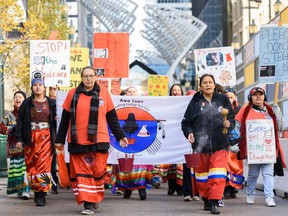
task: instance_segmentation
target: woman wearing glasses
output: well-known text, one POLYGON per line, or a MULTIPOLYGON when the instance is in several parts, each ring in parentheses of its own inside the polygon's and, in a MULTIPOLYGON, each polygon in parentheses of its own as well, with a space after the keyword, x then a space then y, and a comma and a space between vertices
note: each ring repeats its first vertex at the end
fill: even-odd
POLYGON ((69 126, 68 139, 68 150, 70 154, 70 178, 75 198, 78 204, 84 204, 84 210, 81 211, 81 215, 89 215, 94 214, 94 209, 98 208, 100 203, 104 198, 104 179, 106 172, 108 154, 108 150, 110 146, 110 139, 107 126, 109 126, 113 134, 122 147, 127 147, 128 141, 123 131, 120 126, 116 112, 110 95, 107 89, 97 84, 95 71, 92 67, 88 66, 82 69, 81 74, 81 82, 79 86, 69 91, 67 96, 62 106, 63 110, 58 133, 56 139, 56 146, 61 148, 65 141, 66 136, 69 126))

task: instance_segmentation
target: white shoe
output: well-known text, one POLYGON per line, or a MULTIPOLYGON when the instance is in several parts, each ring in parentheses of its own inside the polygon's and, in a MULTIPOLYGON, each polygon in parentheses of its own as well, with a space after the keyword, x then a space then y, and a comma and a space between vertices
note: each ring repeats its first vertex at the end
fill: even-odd
POLYGON ((246 199, 246 203, 249 204, 254 204, 255 203, 254 196, 250 195, 247 195, 246 199))
POLYGON ((90 215, 94 214, 94 210, 89 209, 85 209, 81 211, 81 215, 90 215))
POLYGON ((23 192, 22 195, 22 199, 27 200, 30 198, 30 194, 27 192, 23 192))
POLYGON ((223 199, 219 200, 218 201, 218 206, 220 207, 224 207, 225 205, 223 199))
POLYGON ((276 205, 273 198, 271 197, 267 197, 265 200, 266 203, 268 207, 275 207, 276 205))
POLYGON ((192 199, 194 201, 200 201, 200 200, 199 196, 193 196, 192 199))
POLYGON ((192 201, 191 195, 190 197, 189 195, 184 197, 184 201, 185 201, 187 202, 192 201))

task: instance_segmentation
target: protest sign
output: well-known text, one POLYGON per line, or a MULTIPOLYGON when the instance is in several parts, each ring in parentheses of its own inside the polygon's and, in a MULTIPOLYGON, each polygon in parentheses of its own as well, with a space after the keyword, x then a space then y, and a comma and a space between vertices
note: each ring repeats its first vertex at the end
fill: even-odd
POLYGON ((43 72, 45 79, 45 86, 70 86, 70 40, 30 40, 30 77, 33 77, 33 74, 39 72, 43 72))
POLYGON ((204 74, 208 73, 213 75, 215 79, 216 83, 217 83, 223 86, 236 86, 236 73, 235 62, 234 51, 232 47, 216 47, 218 48, 198 49, 194 50, 196 74, 200 77, 204 74))
POLYGON ((270 119, 260 119, 258 120, 247 120, 246 123, 246 131, 247 153, 247 160, 248 164, 256 164, 271 163, 275 163, 276 161, 276 149, 274 128, 273 121, 270 119))

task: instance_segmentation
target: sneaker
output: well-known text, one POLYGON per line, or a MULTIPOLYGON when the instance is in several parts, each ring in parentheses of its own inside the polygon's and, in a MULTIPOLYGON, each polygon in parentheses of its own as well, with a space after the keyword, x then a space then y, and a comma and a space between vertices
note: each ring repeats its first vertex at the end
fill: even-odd
POLYGON ((220 207, 224 207, 225 205, 223 199, 222 199, 218 201, 218 206, 220 207))
POLYGON ((190 195, 186 196, 185 196, 183 200, 187 202, 192 201, 192 199, 190 195))
POLYGON ((85 209, 81 211, 81 215, 90 215, 94 214, 94 210, 89 209, 85 209))
POLYGON ((116 192, 117 195, 123 195, 123 192, 122 191, 117 189, 116 192))
POLYGON ((200 201, 200 200, 199 196, 193 196, 192 199, 192 201, 200 201))
POLYGON ((157 181, 154 185, 155 188, 159 189, 161 185, 160 180, 158 183, 157 181))
POLYGON ((254 196, 250 195, 247 195, 246 202, 248 204, 254 204, 255 203, 254 196))
POLYGON ((271 197, 267 197, 265 200, 266 203, 268 207, 275 207, 276 205, 273 198, 271 197))
POLYGON ((22 199, 27 200, 30 198, 30 194, 27 192, 23 192, 22 195, 22 199))

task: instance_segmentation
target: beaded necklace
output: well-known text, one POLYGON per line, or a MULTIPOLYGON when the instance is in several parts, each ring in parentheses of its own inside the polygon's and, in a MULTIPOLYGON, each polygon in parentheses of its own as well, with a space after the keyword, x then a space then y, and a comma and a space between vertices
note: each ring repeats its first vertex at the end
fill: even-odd
POLYGON ((36 112, 38 113, 42 112, 43 108, 45 104, 46 98, 44 98, 44 101, 43 99, 41 107, 38 111, 36 104, 35 103, 36 100, 34 98, 33 102, 33 106, 36 112))

